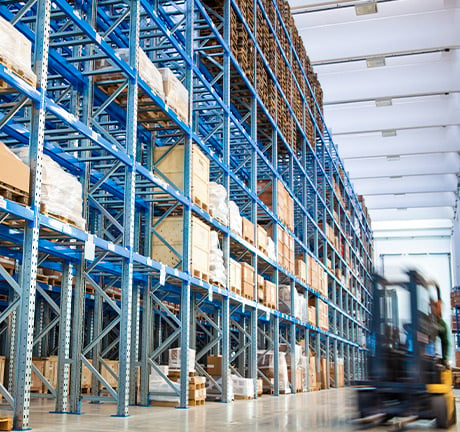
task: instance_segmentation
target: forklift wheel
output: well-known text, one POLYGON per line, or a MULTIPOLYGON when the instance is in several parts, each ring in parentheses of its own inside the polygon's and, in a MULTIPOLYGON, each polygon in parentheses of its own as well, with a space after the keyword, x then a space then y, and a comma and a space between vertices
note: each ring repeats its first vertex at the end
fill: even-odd
POLYGON ((432 409, 436 419, 436 424, 437 428, 446 429, 450 427, 451 425, 456 424, 456 409, 454 401, 453 412, 449 413, 446 395, 434 395, 432 398, 432 409))

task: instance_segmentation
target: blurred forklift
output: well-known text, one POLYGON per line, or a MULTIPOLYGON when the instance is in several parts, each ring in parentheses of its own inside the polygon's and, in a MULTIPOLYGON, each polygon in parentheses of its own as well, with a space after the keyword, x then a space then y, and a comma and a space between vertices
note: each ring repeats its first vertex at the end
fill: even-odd
POLYGON ((368 381, 357 383, 357 394, 359 417, 356 422, 365 425, 393 422, 401 426, 419 419, 436 419, 436 427, 446 429, 456 423, 456 413, 455 400, 452 388, 452 373, 447 361, 449 342, 447 327, 441 316, 441 301, 439 287, 434 281, 425 280, 417 271, 408 271, 408 281, 390 282, 379 276, 374 276, 374 282, 371 330, 369 340, 368 381), (438 339, 441 343, 442 357, 435 356, 435 347, 438 339), (398 297, 407 298, 407 302, 398 302, 398 297), (400 310, 401 306, 410 310, 400 310), (399 317, 407 317, 404 321, 399 317))

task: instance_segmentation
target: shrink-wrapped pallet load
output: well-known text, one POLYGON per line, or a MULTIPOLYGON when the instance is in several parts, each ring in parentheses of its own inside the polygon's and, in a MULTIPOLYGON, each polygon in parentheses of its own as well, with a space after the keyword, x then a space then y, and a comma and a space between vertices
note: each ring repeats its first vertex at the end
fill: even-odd
MULTIPOLYGON (((31 65, 31 58, 32 46, 30 41, 8 21, 1 17, 0 18, 0 63, 4 65, 13 72, 35 87, 36 85, 36 76, 32 70, 31 65)), ((7 86, 0 82, 0 89, 7 86)))
POLYGON ((210 273, 210 278, 211 282, 215 282, 219 284, 224 288, 226 284, 226 271, 223 257, 223 253, 220 247, 219 243, 218 232, 211 230, 210 237, 210 265, 209 269, 210 273))
POLYGON ((211 215, 215 218, 219 220, 222 224, 227 225, 228 223, 228 217, 229 209, 226 203, 227 192, 223 185, 211 181, 209 184, 209 207, 211 215))
POLYGON ((178 115, 185 123, 189 124, 189 116, 188 91, 181 82, 170 69, 166 68, 159 69, 163 79, 163 88, 165 95, 165 101, 178 115))
POLYGON ((229 217, 229 222, 230 230, 239 235, 240 236, 242 236, 242 217, 240 214, 239 209, 237 205, 234 201, 229 201, 228 207, 229 217))
MULTIPOLYGON (((67 220, 83 230, 85 227, 85 219, 82 218, 82 185, 76 177, 67 172, 47 155, 43 155, 41 202, 45 212, 53 216, 58 216, 67 220)), ((12 150, 24 163, 28 163, 29 147, 19 147, 12 150)))

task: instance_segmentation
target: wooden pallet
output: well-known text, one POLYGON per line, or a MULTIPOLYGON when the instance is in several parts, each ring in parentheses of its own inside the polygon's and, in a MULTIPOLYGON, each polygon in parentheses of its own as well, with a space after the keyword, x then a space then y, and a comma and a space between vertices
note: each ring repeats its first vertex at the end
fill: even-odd
POLYGON ((5 183, 0 182, 0 195, 9 200, 25 205, 29 205, 29 194, 5 183))
POLYGON ((0 431, 8 431, 12 430, 13 422, 13 421, 12 417, 0 417, 0 431))
MULTIPOLYGON (((20 68, 10 62, 5 58, 0 55, 0 63, 20 78, 26 82, 33 87, 36 87, 36 78, 33 72, 31 77, 20 68)), ((0 80, 0 90, 4 92, 7 91, 15 90, 10 87, 6 82, 0 80)))
POLYGON ((242 296, 243 297, 249 300, 253 301, 254 299, 254 297, 250 295, 246 294, 241 294, 242 296))
POLYGON ((204 281, 209 282, 209 274, 208 274, 197 269, 192 269, 192 275, 195 277, 204 281))
POLYGON ((236 400, 253 400, 254 398, 253 396, 249 396, 235 395, 234 398, 236 400))

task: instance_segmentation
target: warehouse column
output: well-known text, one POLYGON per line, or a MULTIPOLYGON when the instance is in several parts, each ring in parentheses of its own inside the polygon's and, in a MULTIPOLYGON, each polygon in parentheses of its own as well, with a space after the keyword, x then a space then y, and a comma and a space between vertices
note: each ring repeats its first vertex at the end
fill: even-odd
MULTIPOLYGON (((117 411, 117 416, 128 416, 131 352, 134 348, 131 343, 133 280, 134 225, 135 211, 135 187, 136 173, 135 168, 137 144, 137 112, 138 90, 136 73, 134 77, 129 79, 128 87, 127 110, 126 143, 126 152, 130 159, 132 165, 125 168, 125 186, 123 232, 123 246, 129 251, 129 258, 123 259, 121 283, 121 307, 119 353, 119 365, 117 411)), ((130 0, 129 65, 137 71, 138 67, 139 23, 139 0, 130 0)))
POLYGON ((35 305, 39 231, 39 222, 42 176, 42 164, 45 117, 45 96, 47 88, 47 80, 51 0, 39 0, 37 5, 36 36, 34 54, 34 72, 37 77, 37 86, 40 93, 40 102, 36 105, 32 103, 31 129, 29 147, 29 164, 31 171, 31 208, 33 212, 33 220, 26 224, 24 236, 23 257, 23 269, 20 283, 22 292, 17 320, 18 327, 17 342, 16 373, 14 391, 14 409, 13 428, 22 430, 28 428, 29 420, 30 392, 35 305))
POLYGON ((58 352, 58 359, 56 407, 56 412, 61 413, 67 412, 68 394, 69 364, 68 364, 70 348, 71 311, 72 295, 72 265, 64 262, 63 267, 61 293, 60 314, 58 352))

